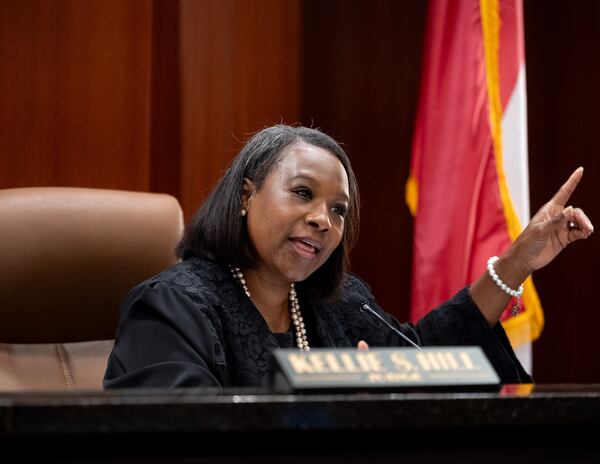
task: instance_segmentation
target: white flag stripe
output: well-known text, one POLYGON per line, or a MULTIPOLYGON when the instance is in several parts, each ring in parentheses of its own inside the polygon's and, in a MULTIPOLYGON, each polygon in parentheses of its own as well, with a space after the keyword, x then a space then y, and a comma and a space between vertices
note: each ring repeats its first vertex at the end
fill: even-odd
MULTIPOLYGON (((522 63, 514 88, 502 117, 502 132, 503 166, 510 195, 522 229, 529 221, 530 215, 527 134, 527 120, 525 67, 522 63)), ((518 346, 514 347, 515 353, 526 371, 532 374, 532 342, 526 342, 518 346)))
POLYGON ((529 222, 530 216, 528 160, 527 137, 527 120, 525 74, 525 67, 523 63, 520 69, 516 83, 502 118, 502 131, 503 165, 510 195, 522 228, 529 222))
POLYGON ((517 347, 513 347, 516 356, 521 363, 525 371, 531 375, 532 375, 532 342, 525 342, 517 347))

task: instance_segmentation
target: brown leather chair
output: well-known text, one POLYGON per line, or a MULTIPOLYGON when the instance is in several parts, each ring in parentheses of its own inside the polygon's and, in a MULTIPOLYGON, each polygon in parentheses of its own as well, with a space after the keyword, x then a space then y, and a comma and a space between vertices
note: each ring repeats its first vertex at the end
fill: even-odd
POLYGON ((49 390, 80 390, 101 389, 104 372, 115 334, 120 302, 131 287, 176 262, 174 250, 183 230, 183 214, 178 202, 172 195, 97 189, 43 187, 0 190, 0 391, 49 390))

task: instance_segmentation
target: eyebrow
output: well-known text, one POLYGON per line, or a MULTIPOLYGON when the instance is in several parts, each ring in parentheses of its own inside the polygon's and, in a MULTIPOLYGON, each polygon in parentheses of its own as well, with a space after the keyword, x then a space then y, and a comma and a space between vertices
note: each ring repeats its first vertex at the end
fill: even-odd
MULTIPOLYGON (((292 181, 297 180, 305 180, 313 182, 317 182, 316 179, 309 175, 303 174, 299 174, 291 178, 292 181)), ((349 196, 344 193, 345 192, 342 192, 338 193, 339 198, 340 197, 344 200, 349 203, 350 201, 349 196)))

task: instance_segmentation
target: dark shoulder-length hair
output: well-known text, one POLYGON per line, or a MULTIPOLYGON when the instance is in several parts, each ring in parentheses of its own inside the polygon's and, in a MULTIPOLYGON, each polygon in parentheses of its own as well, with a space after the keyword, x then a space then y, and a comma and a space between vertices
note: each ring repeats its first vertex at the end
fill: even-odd
POLYGON ((333 138, 317 129, 284 125, 276 125, 262 130, 251 137, 236 157, 223 177, 218 183, 188 225, 177 248, 177 255, 184 260, 194 256, 208 258, 224 265, 230 265, 242 268, 255 268, 258 258, 248 236, 245 217, 241 216, 243 185, 244 178, 251 180, 257 189, 261 188, 265 179, 287 149, 296 143, 303 142, 326 150, 337 157, 345 169, 349 183, 349 206, 345 220, 345 226, 341 242, 324 264, 303 282, 297 284, 298 289, 309 294, 311 298, 323 301, 335 299, 339 294, 344 274, 349 266, 349 253, 357 238, 359 226, 359 198, 357 182, 349 160, 345 152, 333 138))

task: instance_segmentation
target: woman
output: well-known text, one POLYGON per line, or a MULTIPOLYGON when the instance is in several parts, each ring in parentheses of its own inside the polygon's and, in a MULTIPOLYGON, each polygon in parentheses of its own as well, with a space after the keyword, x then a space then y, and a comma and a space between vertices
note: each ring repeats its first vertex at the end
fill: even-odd
POLYGON ((187 228, 177 250, 182 262, 134 288, 124 300, 119 328, 105 377, 105 388, 140 387, 212 387, 267 386, 272 351, 280 347, 335 347, 402 346, 408 343, 361 306, 366 302, 408 338, 421 345, 480 345, 505 384, 532 381, 519 363, 498 320, 511 298, 519 295, 519 285, 535 270, 547 265, 566 245, 590 235, 594 229, 582 210, 564 206, 583 174, 578 168, 549 203, 540 210, 505 255, 489 263, 488 270, 479 279, 423 318, 417 325, 402 324, 378 307, 367 285, 356 276, 346 273, 349 252, 358 231, 359 201, 356 181, 346 154, 332 138, 315 129, 279 125, 262 130, 250 139, 187 228))

